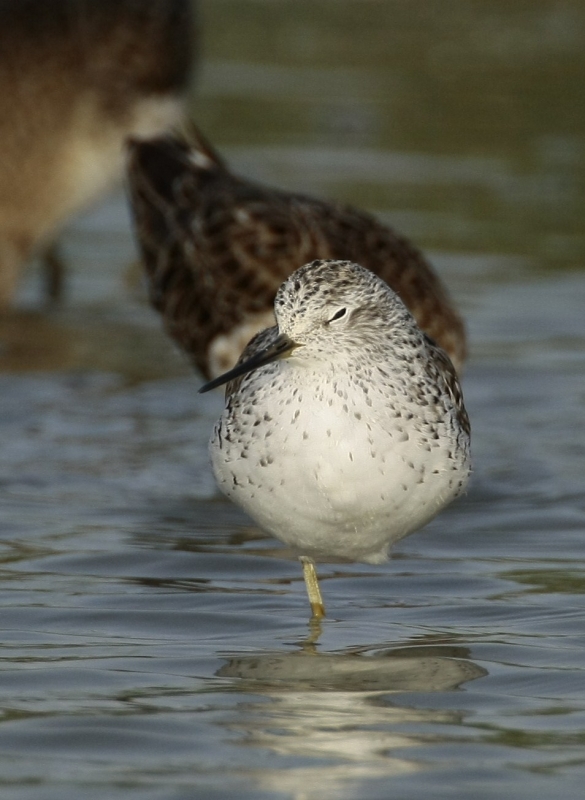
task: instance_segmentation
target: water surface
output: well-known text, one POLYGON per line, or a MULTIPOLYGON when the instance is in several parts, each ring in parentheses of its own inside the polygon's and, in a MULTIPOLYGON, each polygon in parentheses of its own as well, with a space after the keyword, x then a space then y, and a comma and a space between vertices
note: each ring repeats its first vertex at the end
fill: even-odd
POLYGON ((584 106, 579 101, 585 64, 585 10, 574 2, 430 2, 209 0, 201 5, 207 46, 193 106, 194 116, 239 170, 259 180, 351 201, 376 212, 420 243, 444 277, 468 321, 471 353, 463 385, 473 428, 474 476, 468 494, 424 530, 399 543, 388 566, 321 565, 328 617, 319 629, 310 626, 299 564, 215 491, 205 445, 222 398, 196 395, 200 380, 166 340, 129 267, 134 255, 121 194, 71 225, 63 244, 71 265, 68 297, 61 310, 43 310, 35 271, 23 288, 17 313, 0 322, 1 706, 0 787, 8 800, 247 798, 581 798, 585 769, 585 507, 583 483, 585 436, 584 106))

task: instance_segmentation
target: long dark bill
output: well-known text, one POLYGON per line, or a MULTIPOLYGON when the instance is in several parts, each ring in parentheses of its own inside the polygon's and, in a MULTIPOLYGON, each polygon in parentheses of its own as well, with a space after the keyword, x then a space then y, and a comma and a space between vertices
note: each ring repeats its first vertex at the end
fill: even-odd
POLYGON ((226 383, 238 377, 246 374, 262 366, 270 363, 280 358, 296 348, 298 344, 284 334, 280 334, 271 345, 260 350, 249 358, 239 363, 231 370, 221 375, 207 383, 199 389, 199 393, 205 393, 226 383))

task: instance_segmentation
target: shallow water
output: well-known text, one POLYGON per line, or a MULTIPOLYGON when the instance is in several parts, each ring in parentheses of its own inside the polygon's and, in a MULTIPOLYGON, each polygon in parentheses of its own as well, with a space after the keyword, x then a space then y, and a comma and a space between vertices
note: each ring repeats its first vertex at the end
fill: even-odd
POLYGON ((310 626, 299 562, 217 494, 207 462, 206 442, 222 397, 195 394, 200 382, 168 343, 127 270, 133 254, 121 195, 71 225, 63 244, 72 267, 65 307, 51 313, 40 308, 38 276, 32 271, 13 317, 0 321, 1 704, 0 787, 8 800, 95 798, 501 798, 581 798, 585 769, 585 504, 583 485, 585 442, 584 208, 585 116, 577 95, 585 65, 585 13, 578 3, 430 2, 208 2, 203 4, 208 47, 193 105, 195 116, 240 170, 261 180, 342 198, 375 210, 422 245, 447 281, 468 321, 472 352, 463 385, 473 428, 474 476, 469 492, 423 531, 399 543, 388 566, 321 565, 328 616, 319 629, 310 626))

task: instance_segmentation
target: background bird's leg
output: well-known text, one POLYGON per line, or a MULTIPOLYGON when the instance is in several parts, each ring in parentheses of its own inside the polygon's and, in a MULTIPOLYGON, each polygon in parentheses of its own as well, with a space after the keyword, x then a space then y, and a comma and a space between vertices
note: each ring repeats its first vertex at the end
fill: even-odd
POLYGON ((42 262, 46 296, 50 303, 54 303, 62 301, 64 294, 65 283, 66 265, 59 247, 57 243, 53 241, 45 250, 42 255, 42 262))

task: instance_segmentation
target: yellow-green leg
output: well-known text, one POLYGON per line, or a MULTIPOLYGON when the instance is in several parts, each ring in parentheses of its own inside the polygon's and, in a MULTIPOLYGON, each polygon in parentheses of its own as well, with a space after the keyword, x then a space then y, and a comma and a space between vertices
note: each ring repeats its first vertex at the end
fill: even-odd
POLYGON ((319 619, 325 617, 326 615, 315 566, 315 562, 311 558, 301 555, 300 559, 302 566, 303 574, 312 611, 313 618, 319 619))

